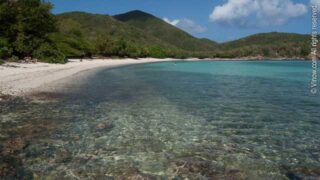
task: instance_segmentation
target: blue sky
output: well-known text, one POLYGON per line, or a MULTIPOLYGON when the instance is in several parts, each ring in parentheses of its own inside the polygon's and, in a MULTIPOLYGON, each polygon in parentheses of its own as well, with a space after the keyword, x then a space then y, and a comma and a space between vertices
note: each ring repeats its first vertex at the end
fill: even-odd
MULTIPOLYGON (((160 18, 166 18, 167 22, 187 31, 191 34, 197 37, 205 37, 220 42, 232 40, 256 33, 277 31, 280 32, 290 32, 306 34, 310 33, 311 29, 311 13, 309 0, 51 0, 54 6, 53 13, 59 13, 73 11, 84 11, 94 13, 107 14, 112 15, 138 9, 152 14, 160 18)), ((320 0, 310 0, 312 1, 320 3, 320 0)))

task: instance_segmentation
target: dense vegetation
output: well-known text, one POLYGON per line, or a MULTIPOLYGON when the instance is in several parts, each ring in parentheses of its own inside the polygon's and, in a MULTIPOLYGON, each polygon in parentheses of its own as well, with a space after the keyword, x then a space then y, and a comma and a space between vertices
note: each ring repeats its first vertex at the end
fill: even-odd
MULTIPOLYGON (((105 15, 91 14, 80 12, 75 12, 71 13, 66 13, 57 16, 58 20, 61 25, 59 34, 71 38, 78 43, 73 44, 67 48, 63 50, 69 56, 78 56, 82 53, 104 56, 133 57, 145 57, 149 56, 156 57, 166 57, 174 54, 178 54, 179 49, 155 37, 148 35, 143 31, 134 27, 119 21, 110 16, 105 15), (81 47, 81 44, 87 44, 87 47, 81 47), (72 54, 68 52, 76 52, 72 54)), ((56 42, 59 44, 64 43, 59 40, 56 42)), ((63 44, 70 44, 68 41, 63 44)), ((62 38, 63 42, 66 38, 62 38)))
POLYGON ((0 40, 0 58, 5 59, 9 58, 15 60, 19 58, 23 58, 28 56, 32 56, 48 62, 60 62, 64 60, 64 55, 56 48, 54 43, 48 38, 48 34, 56 30, 56 20, 53 14, 49 13, 52 7, 49 3, 43 3, 39 0, 0 0, 0 40))
POLYGON ((253 35, 248 37, 233 41, 220 44, 218 49, 222 51, 224 55, 234 57, 260 56, 267 57, 297 57, 304 58, 308 56, 310 51, 310 36, 306 35, 297 34, 289 33, 280 33, 274 32, 272 33, 265 33, 253 35))
POLYGON ((198 39, 152 15, 139 11, 134 11, 114 16, 103 15, 80 12, 73 12, 56 15, 51 14, 51 4, 46 1, 38 0, 0 0, 0 59, 14 61, 28 57, 36 58, 42 61, 53 63, 64 63, 67 57, 90 57, 94 56, 113 57, 130 57, 134 58, 143 57, 150 57, 163 58, 167 57, 176 58, 198 57, 201 58, 231 58, 255 56, 272 57, 299 57, 304 58, 309 55, 310 37, 306 35, 283 33, 272 33, 258 34, 234 41, 219 44, 213 41, 206 39, 198 39))
POLYGON ((158 38, 181 49, 191 51, 208 51, 212 50, 217 46, 216 42, 204 39, 199 39, 195 38, 187 33, 175 27, 170 25, 162 20, 154 16, 141 11, 132 11, 127 13, 114 16, 117 19, 128 24, 129 24, 142 30, 146 33, 153 36, 158 38))

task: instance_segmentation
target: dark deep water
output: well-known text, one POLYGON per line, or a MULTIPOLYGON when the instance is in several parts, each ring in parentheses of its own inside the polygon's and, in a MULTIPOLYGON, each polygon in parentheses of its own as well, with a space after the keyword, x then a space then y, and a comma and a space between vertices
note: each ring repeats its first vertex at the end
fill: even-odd
POLYGON ((139 65, 100 71, 86 82, 74 87, 72 91, 62 91, 52 96, 56 97, 56 101, 39 102, 16 98, 0 102, 0 177, 11 179, 88 179, 138 178, 155 179, 181 179, 185 178, 194 179, 279 179, 320 178, 320 96, 310 94, 311 62, 267 61, 262 62, 248 61, 206 62, 170 62, 139 65))

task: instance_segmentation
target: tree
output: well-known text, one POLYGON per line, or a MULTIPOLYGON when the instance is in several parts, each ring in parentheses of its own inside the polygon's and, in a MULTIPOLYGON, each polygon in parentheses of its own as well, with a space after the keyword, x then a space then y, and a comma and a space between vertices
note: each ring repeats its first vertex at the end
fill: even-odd
POLYGON ((300 55, 303 57, 307 57, 310 53, 311 49, 310 51, 311 47, 306 44, 304 45, 302 45, 300 51, 300 55))
POLYGON ((16 23, 16 12, 14 7, 14 3, 11 2, 7 0, 0 0, 0 34, 2 37, 3 38, 14 37, 13 28, 16 23))
POLYGON ((110 36, 99 36, 96 40, 96 50, 98 54, 105 56, 112 56, 117 55, 117 51, 116 47, 115 42, 110 36))
POLYGON ((12 50, 9 45, 6 39, 0 37, 0 59, 6 59, 10 57, 12 52, 12 50))
POLYGON ((270 49, 267 47, 266 47, 262 49, 263 55, 263 56, 268 57, 269 57, 271 53, 270 54, 270 49))
POLYGON ((1 26, 0 31, 1 35, 8 40, 8 42, 12 47, 14 54, 20 57, 31 56, 33 52, 39 48, 43 43, 48 42, 48 34, 52 32, 56 31, 56 21, 54 15, 50 11, 53 6, 49 3, 39 0, 0 0, 0 20, 1 26))
POLYGON ((58 50, 58 49, 47 43, 42 43, 40 47, 36 50, 33 52, 33 56, 38 58, 42 60, 43 61, 50 63, 66 63, 66 59, 65 55, 58 50))
POLYGON ((59 32, 65 35, 75 37, 83 37, 83 32, 81 30, 81 26, 78 22, 68 18, 69 19, 62 19, 56 24, 58 24, 59 32))

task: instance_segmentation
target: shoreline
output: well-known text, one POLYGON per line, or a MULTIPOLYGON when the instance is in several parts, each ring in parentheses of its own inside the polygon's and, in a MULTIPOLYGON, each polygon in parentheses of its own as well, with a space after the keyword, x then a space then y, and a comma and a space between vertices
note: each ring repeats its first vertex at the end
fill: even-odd
MULTIPOLYGON (((251 57, 252 58, 247 58, 229 59, 225 58, 203 59, 194 58, 182 59, 175 59, 171 58, 161 59, 150 58, 132 59, 83 59, 82 63, 79 59, 70 59, 68 63, 64 64, 58 64, 38 63, 32 64, 10 63, 0 66, 0 95, 19 96, 27 96, 35 92, 48 91, 54 92, 56 88, 50 84, 55 82, 66 81, 70 77, 76 74, 86 71, 95 72, 92 70, 96 70, 101 68, 108 69, 124 66, 138 64, 161 62, 178 61, 245 61, 243 60, 250 61, 263 61, 263 60, 251 57)), ((303 59, 278 59, 272 58, 272 60, 289 60, 294 61, 303 59)))
POLYGON ((5 95, 22 97, 27 96, 35 92, 40 92, 43 90, 48 91, 52 91, 54 90, 50 84, 56 82, 63 81, 63 80, 73 76, 73 75, 87 71, 92 71, 96 69, 104 68, 113 68, 130 65, 148 63, 159 62, 174 61, 171 59, 162 59, 145 58, 141 59, 123 59, 119 60, 115 59, 93 59, 95 60, 83 59, 82 63, 79 59, 70 59, 68 63, 64 64, 58 64, 38 63, 32 64, 10 63, 0 66, 0 95, 5 95))

